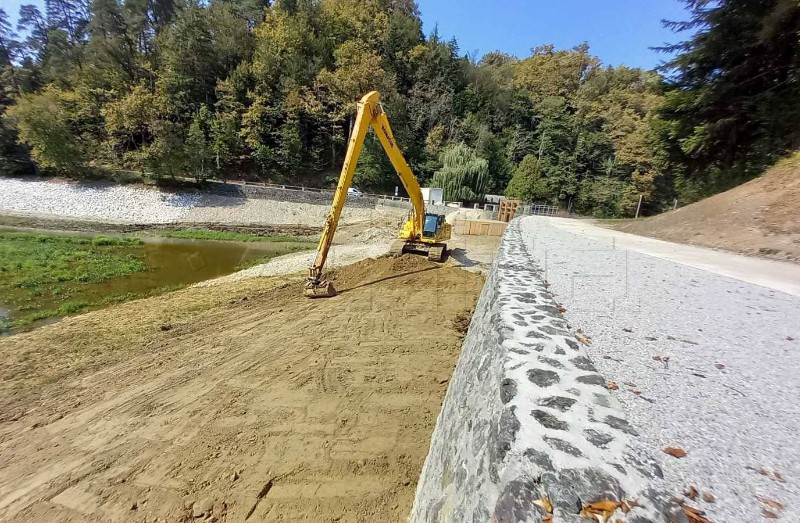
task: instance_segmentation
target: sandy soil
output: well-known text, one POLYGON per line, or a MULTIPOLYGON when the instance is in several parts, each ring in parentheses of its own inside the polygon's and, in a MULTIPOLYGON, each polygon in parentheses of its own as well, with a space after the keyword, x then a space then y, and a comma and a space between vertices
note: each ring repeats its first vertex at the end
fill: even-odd
POLYGON ((260 278, 203 288, 193 288, 150 299, 131 302, 60 321, 30 333, 0 339, 0 507, 0 521, 189 521, 199 518, 217 521, 404 521, 411 506, 416 480, 428 449, 430 435, 459 350, 464 311, 474 306, 483 278, 458 268, 434 265, 418 256, 362 261, 338 271, 335 281, 341 296, 319 301, 301 297, 301 278, 260 278))
POLYGON ((800 212, 797 205, 800 200, 800 154, 781 162, 758 178, 730 190, 682 208, 653 217, 634 221, 616 222, 601 222, 597 224, 630 233, 653 237, 669 241, 724 249, 742 253, 782 260, 800 261, 800 212))

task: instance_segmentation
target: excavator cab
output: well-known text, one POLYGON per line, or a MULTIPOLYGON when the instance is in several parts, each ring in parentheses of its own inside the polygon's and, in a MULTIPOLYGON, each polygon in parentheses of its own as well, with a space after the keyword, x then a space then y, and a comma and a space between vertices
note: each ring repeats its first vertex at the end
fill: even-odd
POLYGON ((425 215, 423 223, 423 238, 436 238, 437 234, 441 229, 446 216, 429 213, 425 215))

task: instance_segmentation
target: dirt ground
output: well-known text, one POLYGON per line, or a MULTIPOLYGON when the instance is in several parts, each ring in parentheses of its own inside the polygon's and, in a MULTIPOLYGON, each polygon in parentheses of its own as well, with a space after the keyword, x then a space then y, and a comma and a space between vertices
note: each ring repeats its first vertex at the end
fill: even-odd
POLYGON ((473 307, 483 283, 482 276, 451 266, 440 266, 414 256, 362 261, 338 271, 335 284, 342 294, 331 299, 310 300, 301 296, 302 280, 296 277, 261 278, 210 287, 187 289, 159 297, 130 302, 64 320, 31 332, 0 340, 0 521, 404 521, 411 507, 416 481, 429 445, 429 440, 460 346, 465 312, 473 307))
POLYGON ((800 154, 781 162, 758 178, 727 191, 679 209, 649 218, 622 222, 601 222, 597 224, 626 232, 676 242, 722 249, 780 260, 800 261, 800 212, 797 205, 800 200, 800 154))

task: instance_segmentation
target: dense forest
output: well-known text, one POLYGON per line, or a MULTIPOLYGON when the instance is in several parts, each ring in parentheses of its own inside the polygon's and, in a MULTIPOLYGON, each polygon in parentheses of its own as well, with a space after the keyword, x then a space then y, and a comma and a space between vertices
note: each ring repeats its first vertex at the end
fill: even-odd
MULTIPOLYGON (((460 54, 458 42, 423 32, 418 8, 414 0, 189 0, 45 0, 43 9, 22 5, 17 28, 11 27, 7 14, 0 9, 0 174, 17 176, 35 173, 81 177, 136 172, 158 181, 184 175, 198 179, 235 178, 325 186, 335 183, 357 100, 368 91, 378 90, 407 159, 421 181, 444 187, 446 200, 480 201, 485 194, 503 194, 531 201, 556 203, 577 212, 602 216, 629 216, 641 195, 648 214, 670 207, 674 199, 692 201, 747 180, 800 142, 800 4, 795 0, 687 0, 687 22, 669 22, 680 42, 665 49, 670 60, 660 71, 604 66, 585 43, 567 51, 540 45, 524 59, 493 51, 478 59, 460 54)), ((371 191, 392 191, 397 181, 375 137, 369 139, 359 163, 356 184, 371 191)))

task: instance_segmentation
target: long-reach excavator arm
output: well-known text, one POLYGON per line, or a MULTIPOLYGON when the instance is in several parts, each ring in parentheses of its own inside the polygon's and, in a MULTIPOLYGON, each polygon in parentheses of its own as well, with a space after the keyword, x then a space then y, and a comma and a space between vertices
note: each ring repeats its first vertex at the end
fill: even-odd
POLYGON ((336 294, 331 283, 322 279, 323 271, 338 223, 350 188, 357 163, 368 129, 372 127, 379 139, 410 198, 413 208, 412 213, 399 235, 403 243, 402 251, 414 251, 427 253, 430 258, 440 262, 447 247, 440 242, 450 238, 450 226, 444 223, 444 215, 426 214, 420 186, 403 156, 396 142, 389 123, 380 103, 380 95, 376 90, 364 96, 357 105, 357 113, 332 205, 321 236, 314 263, 309 269, 309 276, 305 294, 311 297, 332 296, 336 294))

